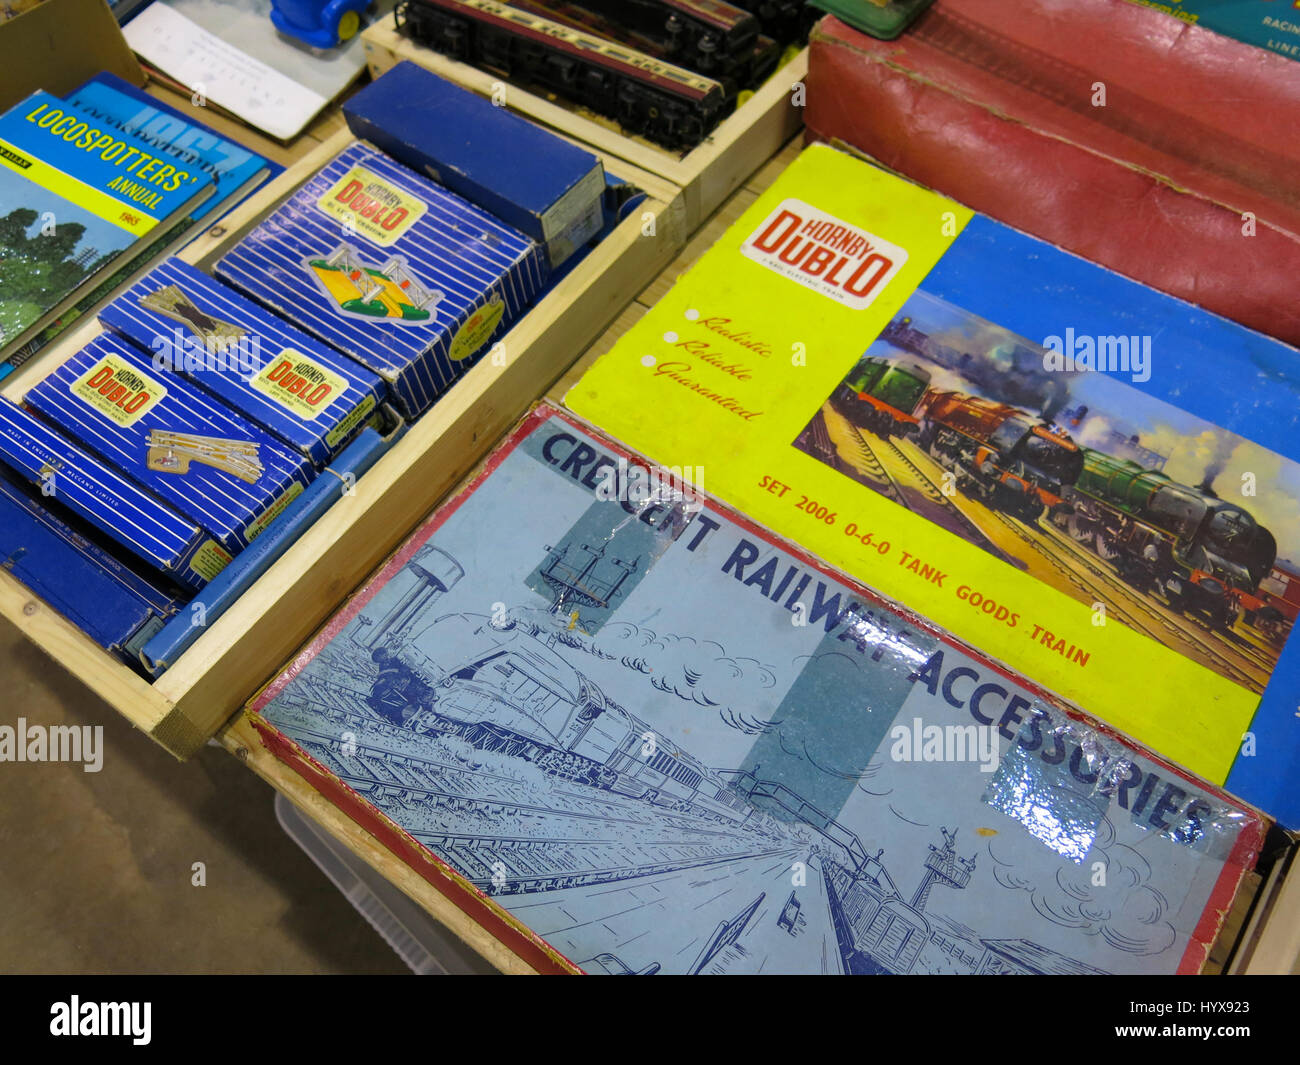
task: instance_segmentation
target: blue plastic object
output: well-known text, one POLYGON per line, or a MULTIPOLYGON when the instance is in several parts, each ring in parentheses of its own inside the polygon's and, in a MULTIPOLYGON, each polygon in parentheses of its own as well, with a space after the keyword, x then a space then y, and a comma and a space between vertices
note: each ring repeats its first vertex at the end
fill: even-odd
POLYGON ((272 0, 271 20, 279 31, 320 49, 331 49, 349 40, 359 32, 362 24, 361 16, 370 5, 370 0, 329 0, 323 3, 318 0, 272 0))

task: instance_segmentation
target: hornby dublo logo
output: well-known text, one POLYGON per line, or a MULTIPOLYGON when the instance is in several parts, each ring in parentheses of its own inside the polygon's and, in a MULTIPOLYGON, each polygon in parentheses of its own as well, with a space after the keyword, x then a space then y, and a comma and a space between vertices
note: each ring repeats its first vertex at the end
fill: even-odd
POLYGON ((742 253, 747 257, 850 308, 861 310, 870 306, 907 261, 906 250, 797 199, 785 199, 742 244, 742 253))
POLYGON ((356 166, 340 178, 317 202, 321 209, 344 224, 346 228, 385 248, 394 243, 426 213, 427 204, 364 167, 356 166))

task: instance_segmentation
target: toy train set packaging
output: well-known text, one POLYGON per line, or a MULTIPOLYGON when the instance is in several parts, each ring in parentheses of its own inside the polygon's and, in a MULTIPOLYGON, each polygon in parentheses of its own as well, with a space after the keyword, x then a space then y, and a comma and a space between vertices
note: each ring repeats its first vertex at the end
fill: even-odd
POLYGON ((558 267, 600 232, 603 222, 604 169, 599 157, 409 61, 403 61, 343 105, 350 131, 382 149, 392 158, 475 203, 545 247, 551 267, 558 267))
POLYGON ((175 371, 250 419, 319 466, 326 464, 356 435, 386 396, 386 387, 378 375, 293 327, 182 260, 173 258, 155 269, 99 313, 101 323, 141 348, 159 371, 175 371))
POLYGON ((550 406, 529 414, 466 487, 442 506, 252 705, 253 722, 267 746, 536 969, 604 973, 1196 973, 1259 848, 1267 821, 1249 808, 1086 717, 917 616, 855 583, 689 487, 690 471, 656 468, 550 406))
POLYGON ((371 146, 357 142, 345 149, 219 261, 216 275, 383 377, 401 414, 414 418, 427 409, 524 310, 545 285, 549 268, 543 248, 484 211, 396 163, 371 146))
POLYGON ((201 589, 227 565, 232 558, 205 531, 89 452, 84 450, 26 410, 0 396, 0 460, 29 484, 40 489, 42 498, 68 510, 159 571, 191 590, 201 589))
POLYGON ((307 459, 176 374, 156 369, 149 358, 121 338, 104 333, 26 392, 25 405, 195 522, 232 555, 246 546, 311 482, 314 472, 307 459))
MULTIPOLYGON (((1299 756, 1300 642, 1289 638, 1300 606, 1300 448, 1296 434, 1300 352, 1062 252, 827 146, 809 147, 655 307, 571 390, 566 401, 575 411, 661 464, 694 470, 720 498, 1164 755, 1293 826, 1300 825, 1300 799, 1291 783, 1299 756)), ((777 585, 757 570, 747 579, 777 597, 777 585)))
POLYGON ((0 553, 5 569, 90 636, 98 645, 130 661, 136 657, 140 648, 178 611, 181 602, 157 583, 146 579, 93 541, 45 504, 51 502, 4 473, 0 473, 0 553))

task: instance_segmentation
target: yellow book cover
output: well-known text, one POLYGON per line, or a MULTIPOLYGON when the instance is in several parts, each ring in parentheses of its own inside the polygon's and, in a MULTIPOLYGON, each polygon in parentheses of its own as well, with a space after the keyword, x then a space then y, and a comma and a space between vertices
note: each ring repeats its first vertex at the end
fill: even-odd
MULTIPOLYGON (((1299 383, 1295 350, 1082 261, 830 147, 810 146, 678 283, 570 392, 565 402, 576 413, 814 553, 1193 771, 1231 788, 1284 819, 1298 799, 1270 780, 1296 761, 1296 649, 1285 644, 1300 602, 1300 472, 1293 430, 1299 383)), ((757 558, 738 577, 763 589, 772 576, 757 558)), ((969 696, 959 681, 945 695, 956 708, 969 696)), ((820 620, 798 606, 792 623, 819 625, 820 620)))

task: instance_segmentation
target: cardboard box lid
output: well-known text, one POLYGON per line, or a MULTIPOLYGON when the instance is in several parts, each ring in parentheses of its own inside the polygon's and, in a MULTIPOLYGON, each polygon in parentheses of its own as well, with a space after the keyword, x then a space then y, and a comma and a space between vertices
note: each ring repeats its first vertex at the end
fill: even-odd
POLYGON ((0 109, 8 109, 39 88, 61 96, 105 70, 135 85, 144 86, 146 79, 105 0, 46 0, 34 8, 0 24, 0 68, 6 72, 0 91, 0 109))

